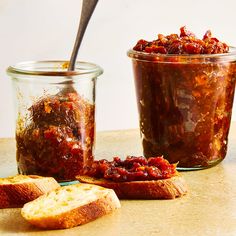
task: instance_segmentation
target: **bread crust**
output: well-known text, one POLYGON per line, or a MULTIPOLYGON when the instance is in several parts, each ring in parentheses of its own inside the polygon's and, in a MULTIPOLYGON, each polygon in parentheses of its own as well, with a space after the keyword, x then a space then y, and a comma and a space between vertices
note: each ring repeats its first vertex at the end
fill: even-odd
POLYGON ((113 189, 117 195, 121 199, 172 199, 183 196, 187 193, 187 186, 185 181, 183 177, 179 175, 177 175, 171 178, 156 180, 140 181, 120 182, 116 182, 104 179, 97 179, 92 177, 86 176, 78 176, 76 177, 80 182, 85 183, 95 184, 104 187, 113 189))
POLYGON ((16 176, 5 178, 1 178, 0 181, 0 208, 10 208, 21 207, 26 203, 33 200, 42 195, 50 191, 60 187, 60 186, 54 178, 50 177, 44 177, 33 175, 27 175, 29 176, 21 175, 16 175, 16 176))
MULTIPOLYGON (((107 214, 113 211, 118 208, 120 208, 120 204, 118 199, 114 191, 110 189, 106 189, 107 193, 102 195, 93 201, 88 203, 81 206, 76 207, 63 213, 54 214, 50 214, 39 217, 34 216, 29 214, 27 210, 29 204, 37 204, 35 201, 25 204, 21 211, 22 216, 31 224, 40 228, 49 229, 63 229, 70 228, 87 223, 107 214)), ((46 199, 47 195, 40 197, 46 199)))

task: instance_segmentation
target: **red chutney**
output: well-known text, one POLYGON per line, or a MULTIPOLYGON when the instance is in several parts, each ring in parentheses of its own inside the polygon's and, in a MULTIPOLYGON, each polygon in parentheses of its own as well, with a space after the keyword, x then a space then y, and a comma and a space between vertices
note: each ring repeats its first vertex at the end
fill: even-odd
POLYGON ((225 44, 212 37, 210 31, 207 31, 202 40, 196 38, 193 33, 188 31, 182 26, 180 35, 172 34, 167 36, 159 35, 158 39, 151 42, 140 40, 137 45, 127 53, 132 59, 136 90, 141 135, 143 147, 143 153, 146 158, 155 156, 164 155, 167 160, 171 163, 178 163, 178 168, 189 169, 197 169, 206 168, 215 165, 224 159, 226 155, 235 87, 236 73, 236 48, 230 48, 225 44))
POLYGON ((206 32, 202 39, 198 39, 193 33, 187 30, 185 26, 180 28, 180 35, 176 34, 172 34, 165 36, 162 34, 158 34, 158 39, 152 41, 140 40, 136 44, 133 49, 139 51, 150 53, 173 54, 212 54, 225 53, 229 51, 229 47, 224 43, 220 42, 217 38, 213 37, 210 30, 206 32))
POLYGON ((76 175, 80 174, 84 167, 93 161, 92 151, 94 139, 94 106, 74 92, 71 93, 61 94, 43 97, 29 108, 30 112, 31 122, 24 128, 19 129, 16 133, 17 153, 17 160, 19 173, 24 174, 35 174, 45 176, 53 176, 59 181, 70 180, 74 180, 76 175))
POLYGON ((171 164, 166 160, 162 157, 152 157, 147 160, 146 158, 142 157, 127 156, 126 160, 122 160, 118 157, 114 157, 113 161, 109 161, 104 159, 102 160, 94 161, 91 167, 87 169, 86 174, 98 178, 103 178, 118 182, 133 181, 137 181, 154 180, 170 178, 176 174, 176 164, 171 164))

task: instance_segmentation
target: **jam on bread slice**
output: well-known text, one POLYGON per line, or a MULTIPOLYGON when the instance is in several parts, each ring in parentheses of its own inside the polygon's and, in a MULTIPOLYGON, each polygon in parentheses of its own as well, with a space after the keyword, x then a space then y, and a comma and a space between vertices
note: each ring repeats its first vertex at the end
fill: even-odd
POLYGON ((77 176, 77 178, 80 182, 94 184, 109 188, 112 188, 120 199, 172 199, 187 194, 187 187, 184 178, 176 171, 176 164, 170 164, 167 160, 162 157, 152 157, 148 159, 144 157, 140 157, 128 156, 125 160, 121 160, 119 157, 115 157, 113 161, 103 160, 94 161, 91 167, 86 169, 83 176, 77 176))

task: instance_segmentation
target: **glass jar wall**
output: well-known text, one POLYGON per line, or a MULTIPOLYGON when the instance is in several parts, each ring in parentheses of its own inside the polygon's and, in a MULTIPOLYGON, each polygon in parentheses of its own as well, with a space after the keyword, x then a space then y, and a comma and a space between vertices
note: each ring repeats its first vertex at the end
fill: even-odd
POLYGON ((93 154, 95 134, 95 99, 96 79, 102 73, 102 69, 95 64, 83 62, 77 62, 75 71, 69 72, 67 70, 68 63, 63 61, 43 61, 39 62, 24 62, 8 68, 7 71, 12 80, 14 89, 16 114, 16 155, 18 170, 19 174, 34 174, 44 176, 52 176, 61 182, 74 180, 76 175, 80 174, 86 166, 90 164, 93 160, 93 154))

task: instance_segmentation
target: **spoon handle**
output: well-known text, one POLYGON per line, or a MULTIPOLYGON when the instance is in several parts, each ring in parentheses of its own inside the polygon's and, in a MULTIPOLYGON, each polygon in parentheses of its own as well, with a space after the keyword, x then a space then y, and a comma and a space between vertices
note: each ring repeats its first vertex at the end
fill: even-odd
POLYGON ((73 71, 75 68, 75 64, 78 52, 84 35, 86 29, 90 19, 96 6, 98 2, 98 0, 83 0, 79 27, 74 45, 74 47, 71 56, 68 68, 68 71, 73 71))

